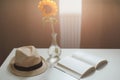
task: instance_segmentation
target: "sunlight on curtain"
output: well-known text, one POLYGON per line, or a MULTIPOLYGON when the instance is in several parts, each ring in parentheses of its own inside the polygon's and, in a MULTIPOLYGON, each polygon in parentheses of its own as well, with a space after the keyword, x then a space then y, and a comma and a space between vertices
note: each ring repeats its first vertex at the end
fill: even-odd
POLYGON ((62 48, 80 48, 80 40, 81 26, 81 22, 82 6, 82 0, 60 0, 59 4, 60 6, 60 28, 61 38, 60 43, 62 48))

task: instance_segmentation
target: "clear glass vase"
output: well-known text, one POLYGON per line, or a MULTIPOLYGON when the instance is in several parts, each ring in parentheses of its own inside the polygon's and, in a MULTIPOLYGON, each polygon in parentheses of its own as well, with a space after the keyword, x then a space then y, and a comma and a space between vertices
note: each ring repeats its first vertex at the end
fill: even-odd
POLYGON ((56 63, 60 58, 61 52, 61 48, 58 46, 57 42, 57 38, 56 40, 57 36, 57 33, 53 33, 51 34, 52 40, 52 42, 48 50, 49 57, 48 60, 49 63, 52 64, 56 63))

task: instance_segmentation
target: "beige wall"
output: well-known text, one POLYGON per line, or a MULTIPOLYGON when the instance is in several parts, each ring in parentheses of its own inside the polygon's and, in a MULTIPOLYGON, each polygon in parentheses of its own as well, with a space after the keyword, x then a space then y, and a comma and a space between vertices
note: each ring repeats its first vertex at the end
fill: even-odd
MULTIPOLYGON (((27 45, 33 45, 37 47, 48 48, 51 42, 51 29, 49 25, 48 24, 44 26, 42 24, 40 11, 39 11, 37 6, 39 1, 40 0, 1 0, 0 2, 0 61, 2 60, 1 57, 2 58, 6 57, 13 48, 22 46, 27 45)), ((59 24, 56 24, 55 27, 55 29, 58 34, 58 41, 60 37, 59 32, 59 24)), ((57 17, 58 19, 58 16, 57 17)))
POLYGON ((82 27, 81 44, 81 48, 120 48, 120 0, 83 0, 82 21, 82 27))

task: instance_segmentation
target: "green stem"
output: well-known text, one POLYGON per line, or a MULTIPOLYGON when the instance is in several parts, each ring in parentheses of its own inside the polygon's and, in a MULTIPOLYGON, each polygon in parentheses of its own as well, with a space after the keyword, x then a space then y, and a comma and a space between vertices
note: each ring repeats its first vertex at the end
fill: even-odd
POLYGON ((54 28, 54 23, 51 19, 51 25, 52 33, 55 33, 54 28))

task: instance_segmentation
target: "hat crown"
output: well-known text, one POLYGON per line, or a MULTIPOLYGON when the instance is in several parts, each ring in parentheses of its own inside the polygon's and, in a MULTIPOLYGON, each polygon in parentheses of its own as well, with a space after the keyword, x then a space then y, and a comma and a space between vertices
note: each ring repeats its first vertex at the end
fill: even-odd
POLYGON ((23 47, 17 48, 16 51, 15 60, 15 64, 19 66, 28 67, 35 65, 41 62, 41 58, 38 54, 37 51, 34 46, 25 46, 23 47))

